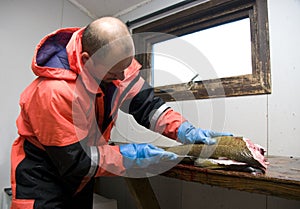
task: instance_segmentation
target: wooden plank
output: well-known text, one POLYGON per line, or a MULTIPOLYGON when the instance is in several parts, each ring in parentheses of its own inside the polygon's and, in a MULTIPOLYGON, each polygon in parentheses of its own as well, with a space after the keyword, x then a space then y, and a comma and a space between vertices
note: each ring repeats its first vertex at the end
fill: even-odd
POLYGON ((160 209, 160 207, 152 188, 148 178, 125 178, 125 180, 132 195, 136 202, 137 208, 140 209, 160 209))
MULTIPOLYGON (((274 196, 289 199, 300 200, 300 158, 280 157, 270 156, 268 160, 270 164, 265 174, 253 174, 244 172, 234 171, 215 170, 196 167, 192 165, 184 164, 179 164, 161 175, 178 179, 226 188, 249 192, 274 196)), ((152 188, 148 178, 125 178, 128 187, 136 203, 138 209, 161 209, 152 188)))
POLYGON ((269 159, 270 165, 265 174, 254 175, 249 173, 234 171, 214 170, 196 167, 191 165, 180 164, 162 174, 162 175, 187 181, 198 182, 198 183, 238 190, 281 197, 283 198, 290 199, 300 200, 300 158, 276 157, 270 157, 269 159))

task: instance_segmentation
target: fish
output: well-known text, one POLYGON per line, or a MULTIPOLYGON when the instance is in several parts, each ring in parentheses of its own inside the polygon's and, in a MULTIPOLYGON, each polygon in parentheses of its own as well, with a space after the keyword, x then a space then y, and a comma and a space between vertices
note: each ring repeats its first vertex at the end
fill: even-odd
MULTIPOLYGON (((212 158, 206 159, 202 158, 198 158, 193 161, 194 162, 194 166, 198 167, 207 168, 205 169, 220 170, 238 171, 247 172, 256 175, 265 173, 265 169, 260 168, 256 168, 245 163, 227 159, 210 159, 212 158)), ((185 162, 187 161, 182 161, 185 162)))
MULTIPOLYGON (((264 174, 269 164, 264 155, 266 151, 261 145, 255 144, 249 139, 244 137, 236 136, 222 136, 220 137, 216 137, 216 142, 214 145, 198 144, 191 144, 179 145, 171 147, 166 147, 165 150, 176 154, 180 156, 188 156, 193 157, 197 160, 194 160, 196 166, 197 165, 206 164, 213 165, 214 163, 214 167, 219 168, 228 166, 231 162, 225 163, 221 163, 217 161, 213 162, 203 161, 203 159, 229 160, 233 162, 245 163, 242 165, 250 168, 251 166, 254 170, 259 168, 264 174)), ((238 163, 231 163, 232 164, 238 165, 238 163)))

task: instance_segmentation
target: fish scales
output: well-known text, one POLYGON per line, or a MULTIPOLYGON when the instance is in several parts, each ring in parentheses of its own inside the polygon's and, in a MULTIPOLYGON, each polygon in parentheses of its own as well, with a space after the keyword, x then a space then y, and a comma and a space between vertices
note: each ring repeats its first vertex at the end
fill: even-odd
POLYGON ((267 166, 266 160, 264 159, 263 152, 260 148, 256 147, 249 139, 244 139, 243 137, 225 136, 215 138, 217 141, 215 145, 195 144, 186 145, 182 145, 171 147, 166 148, 166 150, 174 153, 180 155, 186 155, 203 158, 210 158, 217 159, 224 158, 240 162, 244 162, 251 166, 265 170, 267 166))

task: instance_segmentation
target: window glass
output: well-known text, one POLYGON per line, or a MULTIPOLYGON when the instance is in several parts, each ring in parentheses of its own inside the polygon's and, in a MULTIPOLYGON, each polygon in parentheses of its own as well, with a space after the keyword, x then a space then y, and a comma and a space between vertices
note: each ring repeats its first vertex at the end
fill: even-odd
MULTIPOLYGON (((252 74, 251 45, 251 40, 250 21, 248 17, 243 19, 192 33, 173 39, 153 44, 152 53, 152 84, 154 87, 188 82, 197 75, 198 75, 193 81, 198 81, 218 78, 222 78, 241 75, 252 74), (201 67, 196 69, 183 62, 180 58, 183 49, 177 46, 183 46, 178 42, 185 42, 196 48, 199 52, 207 61, 200 64, 201 67), (168 49, 172 50, 168 54, 168 49), (176 51, 178 52, 178 56, 176 56, 176 51)), ((188 52, 185 52, 186 56, 190 56, 188 52)))

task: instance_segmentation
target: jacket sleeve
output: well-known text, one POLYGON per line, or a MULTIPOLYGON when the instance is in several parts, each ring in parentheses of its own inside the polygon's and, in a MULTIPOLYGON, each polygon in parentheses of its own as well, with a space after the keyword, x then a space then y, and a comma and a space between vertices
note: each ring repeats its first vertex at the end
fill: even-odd
MULTIPOLYGON (((95 176, 106 175, 121 175, 124 170, 122 159, 118 146, 111 146, 107 144, 96 146, 90 146, 88 142, 93 135, 88 135, 88 122, 85 117, 87 111, 82 104, 74 103, 73 96, 73 92, 64 86, 64 82, 54 81, 45 82, 37 87, 24 108, 26 113, 22 120, 27 120, 33 135, 43 147, 49 157, 50 164, 54 165, 56 178, 68 185, 75 191, 82 182, 95 176), (80 118, 80 123, 74 124, 75 117, 80 118)), ((92 140, 96 141, 97 139, 92 140)))
POLYGON ((154 89, 147 82, 143 81, 144 82, 142 86, 139 91, 135 93, 135 96, 131 98, 126 100, 122 105, 121 110, 132 115, 139 124, 153 131, 163 134, 163 135, 176 140, 177 138, 177 132, 179 127, 185 120, 181 114, 175 111, 171 108, 160 98, 154 95, 154 89))
POLYGON ((119 150, 119 146, 104 145, 100 146, 86 146, 85 140, 66 146, 59 147, 57 146, 44 146, 45 149, 52 163, 55 167, 58 174, 57 178, 58 178, 71 189, 74 194, 88 181, 92 178, 101 176, 124 175, 125 169, 123 166, 123 158, 119 150))

